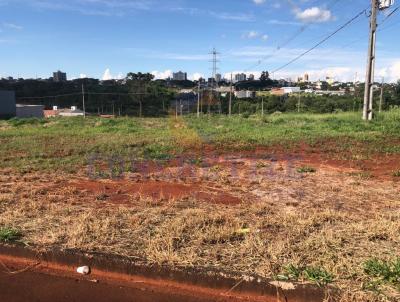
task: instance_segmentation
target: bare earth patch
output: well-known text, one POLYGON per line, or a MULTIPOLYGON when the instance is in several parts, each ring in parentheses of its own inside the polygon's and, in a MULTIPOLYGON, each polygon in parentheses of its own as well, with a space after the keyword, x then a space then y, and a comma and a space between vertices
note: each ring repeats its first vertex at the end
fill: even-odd
MULTIPOLYGON (((400 256, 400 184, 395 178, 380 173, 380 167, 388 168, 381 162, 368 168, 373 176, 365 177, 360 166, 342 166, 339 162, 325 161, 321 155, 304 156, 300 159, 285 157, 280 154, 269 156, 238 156, 233 154, 219 157, 203 158, 197 162, 179 161, 154 168, 127 173, 119 179, 90 179, 83 173, 73 176, 58 174, 18 174, 4 170, 0 177, 0 226, 14 227, 21 231, 25 243, 41 249, 57 248, 109 253, 127 256, 137 261, 187 267, 217 268, 272 278, 282 275, 286 266, 322 268, 333 276, 333 285, 341 290, 340 297, 329 297, 333 301, 399 301, 398 288, 386 284, 378 289, 368 288, 372 278, 366 274, 363 266, 366 261, 374 257, 389 260, 400 256), (299 167, 315 167, 316 173, 301 173, 299 167)), ((397 164, 389 158, 390 165, 397 164)))

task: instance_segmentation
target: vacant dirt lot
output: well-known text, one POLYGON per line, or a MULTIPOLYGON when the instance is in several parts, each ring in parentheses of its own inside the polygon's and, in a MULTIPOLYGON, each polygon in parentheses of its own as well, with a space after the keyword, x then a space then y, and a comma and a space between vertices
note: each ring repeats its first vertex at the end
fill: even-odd
POLYGON ((109 253, 127 256, 136 261, 182 267, 200 267, 226 270, 243 274, 316 283, 321 286, 328 284, 341 289, 340 297, 329 297, 336 301, 396 301, 400 296, 395 282, 386 282, 369 274, 365 268, 366 261, 375 258, 390 261, 400 256, 400 183, 391 171, 398 170, 400 158, 395 155, 366 160, 350 161, 328 158, 322 153, 309 153, 302 150, 289 156, 281 151, 256 150, 258 151, 225 154, 189 155, 167 161, 130 162, 132 168, 115 179, 106 178, 112 174, 107 163, 93 166, 74 175, 43 173, 19 174, 11 170, 3 170, 0 177, 0 224, 21 230, 23 243, 42 249, 57 248, 109 253))

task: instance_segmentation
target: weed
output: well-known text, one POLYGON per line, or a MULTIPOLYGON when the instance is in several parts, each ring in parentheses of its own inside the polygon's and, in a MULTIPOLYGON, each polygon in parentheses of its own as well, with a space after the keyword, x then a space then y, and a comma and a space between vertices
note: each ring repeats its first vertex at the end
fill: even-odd
POLYGON ((315 173, 316 171, 316 169, 312 167, 308 166, 301 166, 303 167, 299 167, 297 170, 298 173, 315 173))
POLYGON ((277 276, 279 280, 284 280, 286 281, 291 280, 295 280, 295 281, 299 280, 303 270, 303 268, 298 267, 292 264, 287 265, 289 266, 284 267, 284 273, 277 276))
POLYGON ((362 172, 351 172, 347 175, 354 177, 357 177, 363 179, 371 179, 372 177, 372 176, 371 172, 364 171, 362 172))
POLYGON ((400 289, 400 257, 392 261, 387 261, 375 259, 370 259, 364 263, 364 272, 368 275, 372 277, 378 279, 375 281, 383 281, 383 282, 398 286, 400 289))
POLYGON ((326 269, 315 267, 300 267, 290 264, 284 268, 284 273, 277 276, 279 280, 294 280, 292 281, 306 280, 314 283, 319 286, 323 286, 333 282, 334 276, 325 270, 326 269))
POLYGON ((306 280, 316 283, 318 286, 322 286, 331 283, 333 280, 333 275, 321 268, 312 267, 308 267, 304 270, 303 274, 306 280))
POLYGON ((20 232, 12 228, 4 227, 5 228, 0 228, 0 242, 12 242, 17 240, 21 238, 21 236, 22 236, 20 232))
POLYGON ((398 171, 394 171, 393 174, 394 177, 400 177, 400 170, 396 170, 398 171))

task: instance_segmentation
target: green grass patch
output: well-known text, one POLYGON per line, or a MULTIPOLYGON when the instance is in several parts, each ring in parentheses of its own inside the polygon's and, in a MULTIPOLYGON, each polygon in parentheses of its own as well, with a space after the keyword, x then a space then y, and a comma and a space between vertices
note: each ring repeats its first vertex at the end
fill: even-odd
POLYGON ((168 159, 185 151, 185 146, 195 138, 196 144, 212 145, 217 149, 227 152, 232 151, 253 150, 257 147, 278 147, 289 153, 305 143, 314 149, 333 157, 340 155, 347 160, 355 160, 361 158, 367 158, 376 153, 400 153, 399 143, 400 139, 400 125, 397 112, 386 112, 370 123, 364 123, 359 113, 317 114, 306 114, 284 113, 261 117, 253 116, 246 118, 236 115, 229 117, 222 115, 205 116, 198 118, 194 115, 185 116, 181 122, 183 127, 177 127, 173 118, 127 118, 105 119, 95 117, 81 118, 28 119, 13 119, 0 123, 0 168, 11 168, 24 172, 51 170, 60 170, 72 173, 86 168, 88 159, 94 154, 100 154, 104 157, 118 155, 126 160, 141 158, 160 160, 168 159))
POLYGON ((396 170, 398 171, 394 171, 393 174, 394 177, 400 177, 400 170, 396 170))
POLYGON ((18 231, 12 228, 4 227, 2 228, 0 228, 0 242, 5 242, 7 243, 16 241, 22 237, 22 234, 18 231))
POLYGON ((334 276, 324 269, 323 268, 307 266, 303 267, 299 267, 291 264, 284 268, 283 273, 278 275, 276 279, 283 281, 308 281, 316 284, 321 287, 333 282, 334 276))
POLYGON ((364 263, 364 271, 368 276, 372 277, 370 284, 380 285, 386 283, 394 286, 400 290, 400 258, 390 261, 381 260, 377 259, 370 259, 364 263))

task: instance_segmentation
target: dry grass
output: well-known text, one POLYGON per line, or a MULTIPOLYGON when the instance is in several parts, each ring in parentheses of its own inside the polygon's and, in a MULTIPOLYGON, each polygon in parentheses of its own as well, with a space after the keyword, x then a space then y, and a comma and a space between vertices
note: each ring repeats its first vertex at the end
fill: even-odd
MULTIPOLYGON (((18 175, 9 171, 0 175, 0 225, 21 230, 24 242, 39 248, 57 247, 62 249, 75 248, 90 252, 97 251, 122 255, 152 263, 183 267, 198 267, 222 269, 273 278, 282 273, 287 265, 321 268, 335 277, 333 285, 341 289, 341 296, 333 299, 337 301, 399 301, 399 291, 388 283, 374 290, 364 288, 371 280, 362 267, 365 262, 374 257, 387 260, 400 256, 400 187, 398 183, 356 178, 346 173, 318 167, 317 173, 289 175, 286 163, 253 162, 243 160, 235 174, 222 163, 218 164, 218 169, 195 167, 196 180, 232 193, 242 198, 243 203, 237 206, 224 206, 201 202, 188 198, 155 203, 146 197, 133 197, 129 204, 119 206, 100 201, 94 196, 65 185, 64 175, 34 174, 18 175), (274 174, 268 173, 273 165, 274 174)), ((177 183, 191 180, 174 178, 177 183)), ((161 173, 152 178, 163 178, 161 173)))

